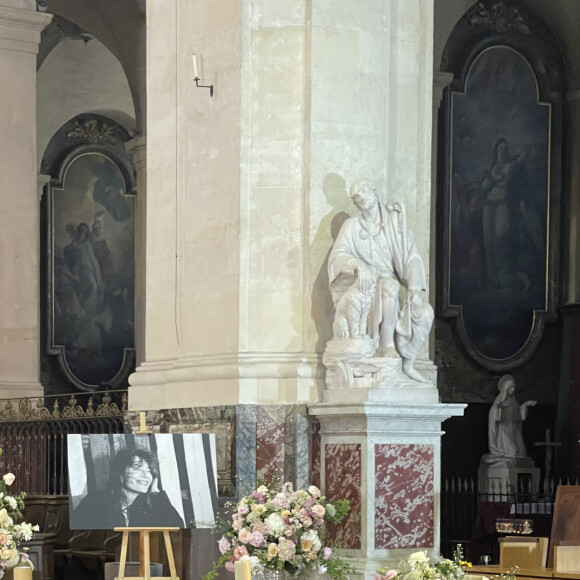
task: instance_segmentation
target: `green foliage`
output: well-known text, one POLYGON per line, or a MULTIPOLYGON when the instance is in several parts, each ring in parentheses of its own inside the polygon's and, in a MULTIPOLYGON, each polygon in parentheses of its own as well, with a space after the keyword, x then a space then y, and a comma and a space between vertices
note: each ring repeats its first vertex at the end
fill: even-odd
POLYGON ((213 564, 211 568, 204 576, 202 580, 212 580, 219 575, 219 571, 231 558, 233 554, 233 549, 226 552, 217 559, 213 564))
POLYGON ((338 558, 330 557, 325 563, 327 570, 328 575, 334 580, 347 580, 349 574, 353 574, 354 570, 350 564, 338 558))
POLYGON ((350 501, 347 499, 336 499, 338 500, 328 501, 327 504, 327 512, 326 517, 327 521, 331 522, 336 524, 341 522, 347 515, 350 510, 350 501), (329 513, 329 504, 334 507, 334 514, 329 513))

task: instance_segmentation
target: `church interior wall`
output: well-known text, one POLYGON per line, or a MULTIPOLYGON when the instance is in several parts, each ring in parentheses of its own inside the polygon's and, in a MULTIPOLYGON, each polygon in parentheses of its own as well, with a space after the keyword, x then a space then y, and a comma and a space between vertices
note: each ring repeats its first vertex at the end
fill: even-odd
POLYGON ((160 2, 152 6, 148 17, 150 54, 147 72, 148 119, 147 170, 149 192, 147 210, 147 239, 146 270, 157 274, 148 276, 145 289, 147 317, 145 357, 183 357, 236 352, 238 340, 240 190, 240 70, 239 9, 226 11, 224 2, 200 10, 188 3, 160 2), (202 84, 215 86, 215 96, 211 97, 208 89, 197 88, 193 80, 192 56, 195 52, 202 84))
MULTIPOLYGON (((307 417, 304 404, 315 400, 324 381, 319 358, 330 336, 333 308, 328 290, 327 255, 341 225, 354 208, 346 193, 355 178, 366 176, 412 208, 407 217, 425 257, 436 218, 429 215, 431 140, 423 112, 431 107, 432 63, 424 58, 433 41, 436 71, 450 31, 473 1, 435 0, 434 36, 420 2, 371 2, 358 7, 349 2, 282 2, 262 11, 262 2, 246 2, 233 11, 229 0, 206 4, 162 1, 151 3, 147 123, 145 119, 144 47, 99 23, 90 41, 64 39, 46 58, 38 72, 38 160, 54 132, 76 113, 113 111, 129 130, 151 137, 147 147, 148 195, 142 196, 142 269, 152 274, 141 277, 144 315, 140 358, 146 370, 159 363, 159 379, 131 388, 130 423, 140 408, 151 408, 150 423, 158 430, 218 429, 228 455, 222 462, 251 482, 258 475, 276 475, 302 482, 317 481, 317 421, 307 417), (191 55, 196 52, 203 84, 214 84, 215 97, 193 83, 191 55), (389 28, 396 18, 409 22, 409 27, 389 28), (166 380, 168 371, 176 371, 175 380, 166 380)), ((458 346, 451 325, 441 319, 436 322, 433 359, 438 367, 441 402, 469 402, 465 417, 449 419, 443 441, 443 472, 474 472, 486 446, 487 411, 496 394, 499 374, 479 367, 458 346)), ((543 456, 530 445, 557 423, 557 407, 560 400, 562 320, 545 328, 542 340, 532 359, 514 371, 520 400, 531 398, 540 403, 531 409, 524 433, 536 466, 543 456)), ((554 17, 537 1, 528 1, 548 22, 568 56, 576 45, 568 22, 576 13, 572 2, 559 2, 560 12, 554 17)), ((64 0, 54 1, 64 16, 78 16, 77 24, 90 27, 87 15, 64 0)), ((567 294, 561 302, 576 302, 575 255, 571 250, 567 294)), ((575 59, 567 59, 571 90, 577 83, 575 59)), ((572 187, 576 179, 571 168, 566 182, 572 187)), ((572 237, 577 208, 572 203, 572 237)))
MULTIPOLYGON (((480 456, 485 452, 486 442, 482 434, 486 432, 487 412, 490 403, 497 393, 497 382, 502 373, 487 370, 472 360, 461 346, 450 320, 438 317, 435 323, 435 362, 438 367, 438 384, 442 401, 468 402, 469 406, 464 416, 450 419, 446 424, 446 434, 443 439, 443 471, 449 473, 474 473, 480 456), (462 443, 466 438, 470 438, 469 469, 463 470, 457 458, 462 443)), ((578 140, 575 121, 577 117, 576 92, 580 77, 578 73, 578 38, 573 25, 580 17, 579 6, 576 2, 563 0, 549 5, 542 1, 526 0, 522 4, 536 12, 545 22, 564 57, 566 78, 564 120, 563 174, 561 226, 561 276, 556 282, 560 288, 558 306, 574 304, 577 300, 578 285, 577 226, 577 196, 573 195, 578 177, 574 159, 578 140)), ((524 431, 527 447, 537 466, 542 465, 544 454, 531 449, 533 442, 543 440, 545 429, 550 428, 564 444, 562 450, 568 445, 567 438, 574 439, 569 430, 575 419, 563 411, 568 408, 569 389, 574 392, 577 378, 570 371, 570 363, 576 358, 573 341, 569 352, 566 346, 572 335, 564 333, 564 319, 572 315, 566 310, 559 309, 556 321, 545 326, 541 341, 534 355, 527 361, 511 371, 517 382, 519 400, 533 399, 538 401, 538 405, 531 409, 524 431)), ((439 70, 444 49, 452 30, 460 19, 475 3, 470 1, 435 0, 434 69, 439 70)), ((574 472, 574 466, 569 464, 566 451, 556 451, 556 470, 560 469, 563 474, 574 472)))
POLYGON ((73 117, 85 113, 100 113, 122 123, 127 131, 135 133, 135 110, 131 93, 123 68, 114 55, 96 39, 92 38, 86 42, 81 39, 64 39, 53 49, 44 61, 37 73, 37 116, 37 157, 40 164, 49 141, 60 127, 73 117))

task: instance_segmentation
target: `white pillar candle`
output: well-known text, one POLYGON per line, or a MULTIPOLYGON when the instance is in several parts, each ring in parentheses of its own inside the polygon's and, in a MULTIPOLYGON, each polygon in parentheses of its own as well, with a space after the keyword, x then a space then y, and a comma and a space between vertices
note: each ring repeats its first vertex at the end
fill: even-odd
POLYGON ((13 580, 32 580, 32 568, 25 566, 19 566, 14 568, 13 569, 13 580))
POLYGON ((235 580, 251 580, 251 565, 249 559, 244 561, 238 561, 234 562, 235 580))

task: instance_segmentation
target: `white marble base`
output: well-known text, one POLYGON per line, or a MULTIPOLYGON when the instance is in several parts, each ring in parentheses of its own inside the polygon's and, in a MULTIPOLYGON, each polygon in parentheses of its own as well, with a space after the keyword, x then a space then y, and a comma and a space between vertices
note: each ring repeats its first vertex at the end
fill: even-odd
POLYGON ((480 493, 487 493, 492 495, 497 493, 497 501, 505 501, 505 494, 515 493, 519 491, 535 493, 539 493, 539 488, 541 469, 534 467, 503 467, 482 465, 478 470, 478 486, 480 493), (529 475, 531 479, 531 489, 519 490, 518 479, 518 475, 529 475), (499 496, 504 493, 503 497, 499 496))
POLYGON ((422 383, 412 379, 402 372, 402 360, 399 356, 393 357, 376 356, 374 340, 367 338, 332 340, 328 342, 323 357, 323 363, 326 368, 326 385, 328 390, 364 389, 383 388, 398 388, 403 389, 409 387, 414 389, 419 386, 425 387, 430 384, 434 389, 436 382, 436 368, 430 361, 420 360, 416 361, 415 368, 428 382, 422 383))

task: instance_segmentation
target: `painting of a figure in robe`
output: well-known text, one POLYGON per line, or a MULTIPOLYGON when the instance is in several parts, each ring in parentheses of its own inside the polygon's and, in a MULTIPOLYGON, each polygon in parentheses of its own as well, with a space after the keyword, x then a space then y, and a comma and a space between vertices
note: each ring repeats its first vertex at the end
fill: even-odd
POLYGON ((511 358, 525 346, 532 330, 535 313, 547 310, 547 272, 548 240, 550 106, 539 101, 535 76, 527 61, 517 52, 505 46, 497 46, 484 51, 475 59, 468 73, 465 92, 452 93, 452 135, 449 255, 449 305, 460 306, 465 332, 472 346, 484 357, 496 360, 511 358))
POLYGON ((102 385, 112 380, 122 367, 126 350, 134 347, 133 299, 134 293, 134 197, 125 193, 125 182, 117 165, 105 155, 98 153, 86 153, 73 159, 66 171, 62 189, 52 189, 53 224, 53 243, 52 262, 54 296, 53 307, 53 345, 63 346, 66 363, 73 376, 86 385, 102 385))

